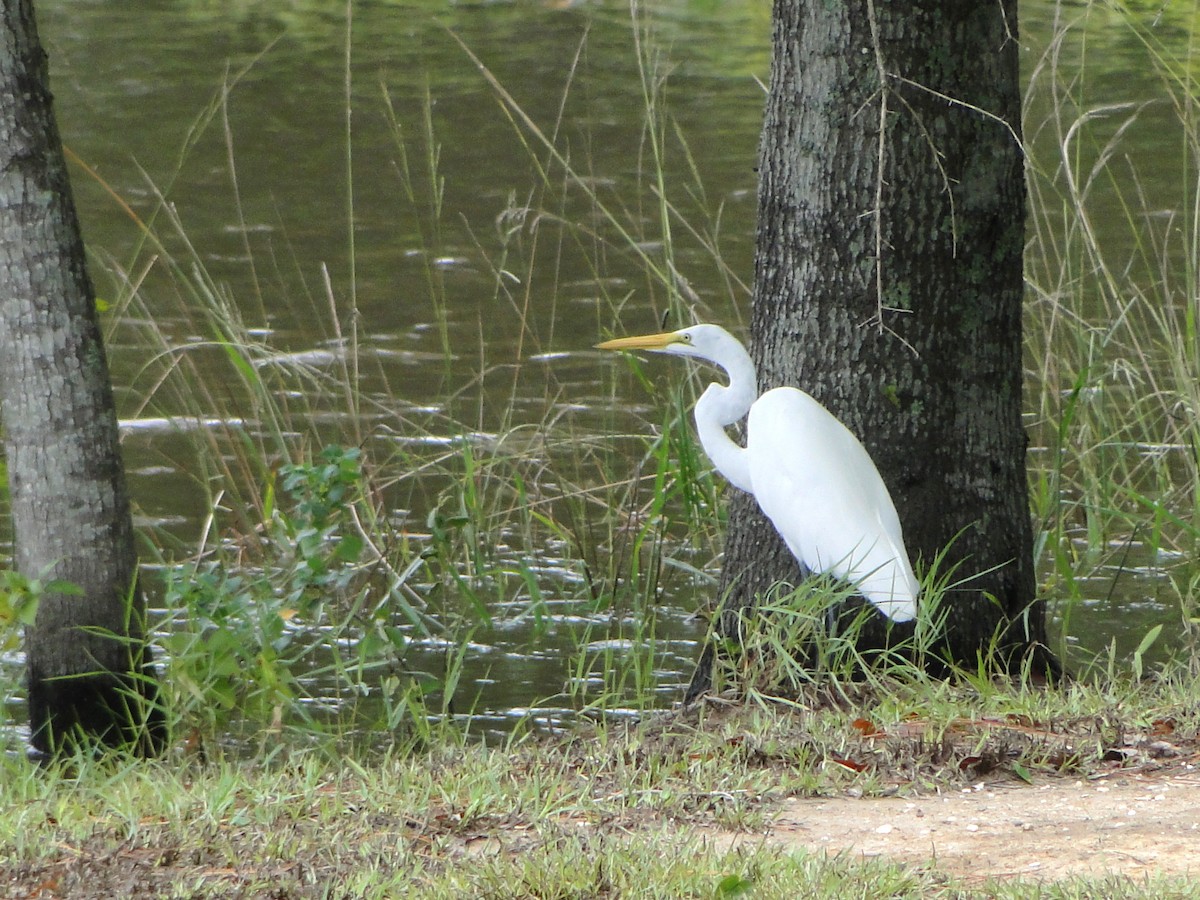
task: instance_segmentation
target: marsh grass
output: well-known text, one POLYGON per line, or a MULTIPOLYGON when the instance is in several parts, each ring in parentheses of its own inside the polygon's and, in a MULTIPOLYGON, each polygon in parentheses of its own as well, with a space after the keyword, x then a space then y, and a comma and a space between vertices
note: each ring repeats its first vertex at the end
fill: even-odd
MULTIPOLYGON (((719 270, 719 222, 671 200, 663 173, 664 153, 688 150, 665 108, 666 61, 647 20, 637 20, 635 45, 646 101, 643 185, 653 214, 616 205, 559 134, 575 72, 568 74, 559 119, 544 130, 524 114, 490 72, 482 73, 530 154, 535 180, 499 217, 496 240, 475 239, 476 264, 493 279, 494 300, 518 322, 516 348, 496 348, 481 337, 473 372, 464 378, 460 347, 451 347, 446 286, 439 265, 448 230, 441 153, 429 99, 415 128, 402 121, 384 88, 381 104, 395 140, 397 182, 421 227, 424 288, 441 347, 439 387, 429 403, 412 402, 391 387, 388 359, 362 340, 352 264, 348 287, 289 248, 284 223, 271 243, 258 243, 245 217, 227 104, 248 70, 233 73, 201 112, 166 183, 144 179, 151 208, 139 212, 109 188, 142 237, 128 259, 100 259, 111 286, 109 339, 142 349, 143 362, 120 391, 129 428, 166 428, 160 451, 207 511, 195 531, 144 528, 144 561, 165 580, 154 622, 162 648, 164 699, 176 736, 215 750, 227 741, 263 751, 284 736, 306 742, 378 732, 382 741, 406 745, 433 738, 434 723, 469 714, 474 700, 461 677, 472 639, 512 620, 530 624, 530 641, 581 618, 573 655, 563 660, 565 696, 590 715, 646 709, 662 690, 657 619, 664 584, 706 579, 720 530, 718 492, 691 436, 686 415, 695 381, 674 397, 645 432, 642 419, 614 416, 627 374, 654 392, 643 372, 611 364, 585 418, 548 366, 533 362, 553 341, 534 321, 532 284, 567 251, 588 257, 600 288, 593 331, 599 337, 615 322, 628 295, 609 295, 611 256, 643 280, 673 317, 686 320, 690 288, 676 269, 672 221, 711 253, 719 270), (252 284, 250 297, 236 296, 208 261, 214 255, 194 242, 172 191, 194 148, 212 130, 223 136, 231 202, 252 284), (314 346, 291 347, 266 310, 279 308, 324 333, 314 346), (525 416, 529 370, 547 376, 540 410, 525 416), (631 474, 608 450, 613 440, 636 446, 643 459, 631 474), (581 221, 568 212, 583 205, 596 211, 581 221)), ((345 208, 353 222, 353 188, 345 208)))
MULTIPOLYGON (((1064 638, 1083 599, 1095 604, 1097 578, 1123 599, 1152 599, 1172 611, 1166 622, 1171 650, 1184 665, 1194 666, 1198 542, 1197 393, 1200 359, 1195 322, 1200 303, 1195 273, 1200 271, 1200 222, 1195 177, 1198 167, 1200 92, 1194 77, 1195 16, 1180 9, 1155 18, 1132 7, 1079 9, 1061 4, 1054 37, 1031 70, 1025 117, 1030 152, 1029 359, 1035 361, 1029 382, 1035 441, 1041 447, 1030 477, 1035 513, 1041 526, 1038 545, 1046 592, 1061 599, 1064 638), (1138 103, 1116 101, 1091 75, 1105 70, 1096 60, 1114 45, 1133 55, 1132 68, 1153 73, 1162 98, 1138 103), (1175 147, 1175 168, 1162 166, 1175 147)), ((1122 651, 1139 660, 1151 647, 1136 634, 1122 651)), ((1074 665, 1088 665, 1088 655, 1076 653, 1065 642, 1061 648, 1074 665)), ((1111 667, 1115 648, 1096 657, 1095 665, 1111 667)))

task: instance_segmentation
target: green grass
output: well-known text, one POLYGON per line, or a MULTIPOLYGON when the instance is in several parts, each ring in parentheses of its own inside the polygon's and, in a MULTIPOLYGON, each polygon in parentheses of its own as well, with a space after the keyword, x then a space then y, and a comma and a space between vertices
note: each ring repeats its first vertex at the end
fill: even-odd
POLYGON ((1104 754, 1116 747, 1133 748, 1126 764, 1136 770, 1150 758, 1143 742, 1156 721, 1172 720, 1176 745, 1197 746, 1197 710, 1182 685, 1136 685, 1126 680, 1056 691, 995 685, 891 683, 886 695, 863 689, 853 704, 813 691, 795 705, 704 704, 685 714, 655 715, 638 724, 582 729, 555 739, 521 740, 496 749, 444 738, 425 751, 349 756, 331 744, 301 752, 283 748, 258 761, 201 760, 185 750, 157 764, 70 759, 41 770, 17 756, 0 761, 0 876, 10 896, 41 888, 74 897, 111 896, 130 883, 152 896, 336 896, 705 897, 737 895, 838 897, 1109 896, 1183 896, 1184 883, 1160 877, 1140 884, 1106 875, 1038 887, 1021 880, 983 886, 946 877, 933 860, 921 868, 821 853, 762 840, 783 800, 790 797, 886 796, 955 791, 978 782, 1074 780, 1112 767, 1104 754))

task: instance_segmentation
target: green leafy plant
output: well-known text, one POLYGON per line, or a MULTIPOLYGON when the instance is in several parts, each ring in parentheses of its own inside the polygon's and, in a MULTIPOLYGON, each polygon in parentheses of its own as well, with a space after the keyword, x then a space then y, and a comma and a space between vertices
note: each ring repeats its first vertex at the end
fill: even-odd
POLYGON ((281 484, 294 503, 293 515, 272 514, 276 545, 286 547, 289 543, 295 548, 291 563, 286 569, 287 601, 306 611, 325 597, 341 595, 348 589, 357 571, 355 567, 363 555, 364 541, 360 535, 347 529, 350 507, 360 499, 363 482, 360 450, 331 444, 321 452, 319 460, 312 464, 295 464, 281 467, 281 484))
MULTIPOLYGON (((238 565, 218 549, 215 558, 168 569, 165 602, 173 617, 163 642, 169 654, 169 681, 183 701, 182 719, 209 731, 232 726, 233 719, 280 724, 286 716, 312 721, 307 706, 299 701, 309 696, 304 680, 318 667, 329 668, 352 688, 372 666, 360 658, 358 667, 345 667, 329 661, 342 655, 341 643, 352 635, 369 587, 361 562, 365 542, 350 528, 352 507, 362 500, 363 475, 359 451, 330 444, 314 462, 289 464, 280 469, 280 482, 289 501, 285 507, 266 502, 270 519, 262 531, 259 566, 238 565)), ((369 646, 374 652, 394 651, 404 638, 380 624, 371 633, 385 637, 369 646)))
POLYGON ((79 588, 67 582, 55 581, 44 583, 36 579, 30 579, 11 569, 0 570, 0 651, 14 650, 20 643, 20 628, 34 624, 40 597, 47 591, 68 594, 80 594, 79 588))

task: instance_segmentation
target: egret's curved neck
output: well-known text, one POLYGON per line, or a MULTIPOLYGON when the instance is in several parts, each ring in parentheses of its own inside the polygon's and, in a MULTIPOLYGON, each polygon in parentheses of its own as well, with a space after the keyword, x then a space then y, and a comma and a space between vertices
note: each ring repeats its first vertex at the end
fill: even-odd
POLYGON ((745 417, 757 396, 757 385, 755 368, 747 352, 738 343, 725 358, 720 360, 719 365, 725 370, 729 380, 727 385, 710 384, 695 406, 694 416, 700 440, 705 452, 719 472, 734 485, 744 491, 753 493, 747 451, 730 438, 725 429, 745 417))

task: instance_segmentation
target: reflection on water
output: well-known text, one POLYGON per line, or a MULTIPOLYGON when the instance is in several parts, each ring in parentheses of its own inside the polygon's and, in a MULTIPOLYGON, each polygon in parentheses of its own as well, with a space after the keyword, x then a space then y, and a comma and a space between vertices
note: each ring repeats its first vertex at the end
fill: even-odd
MULTIPOLYGON (((613 453, 634 445, 612 437, 611 362, 586 351, 618 319, 628 331, 652 331, 668 304, 663 287, 648 280, 633 248, 671 262, 686 280, 685 297, 704 317, 734 325, 745 320, 754 228, 755 157, 768 57, 768 3, 657 3, 648 33, 634 31, 626 4, 360 2, 354 9, 351 87, 346 87, 342 6, 319 3, 262 4, 43 2, 39 3, 64 141, 99 177, 73 172, 87 242, 101 267, 146 259, 138 226, 109 196, 119 194, 139 217, 151 216, 161 193, 220 290, 263 345, 252 366, 316 378, 353 360, 370 362, 358 374, 364 431, 409 449, 485 444, 525 423, 567 427, 569 438, 613 453), (664 179, 673 206, 668 245, 657 190, 655 147, 644 113, 643 77, 669 78, 664 179), (552 155, 518 130, 452 35, 472 49, 539 128, 552 135, 580 178, 572 182, 552 155), (353 296, 353 335, 328 333, 328 317, 315 312, 353 296), (556 208, 529 207, 534 189, 548 184, 556 208), (472 425, 438 430, 439 415, 472 425)), ((477 633, 465 676, 483 728, 501 728, 529 709, 549 723, 566 714, 554 704, 574 676, 566 664, 589 626, 598 630, 589 651, 619 656, 637 649, 605 633, 612 613, 549 598, 533 630, 521 604, 493 609, 493 624, 477 633)), ((180 410, 140 407, 148 376, 138 322, 114 323, 110 354, 123 414, 124 444, 140 520, 194 543, 210 511, 186 464, 180 432, 195 427, 254 428, 254 422, 180 420, 180 410)), ((1159 569, 1132 544, 1120 575, 1101 570, 1087 584, 1067 628, 1094 649, 1114 634, 1126 648, 1169 612, 1154 600, 1159 569)), ((665 582, 656 625, 655 681, 668 697, 686 680, 703 627, 689 615, 708 586, 680 576, 665 582)), ((203 367, 223 354, 199 323, 164 306, 148 312, 158 330, 203 367)), ((514 546, 494 550, 528 569, 548 598, 577 575, 548 549, 514 546)), ((1120 43, 1094 91, 1111 84, 1114 99, 1142 99, 1156 82, 1119 65, 1131 52, 1120 43)), ((445 485, 422 483, 393 498, 402 526, 419 530, 445 485)), ((1022 6, 1031 65, 1060 13, 1045 3, 1022 6)), ((136 271, 144 293, 178 294, 181 280, 154 264, 136 271)), ((1036 106, 1028 112, 1034 146, 1046 139, 1036 106)), ((433 669, 443 647, 413 646, 433 669)), ((120 282, 98 276, 100 294, 121 292, 120 282)), ((531 455, 556 452, 529 435, 531 455)), ((291 381, 292 400, 304 397, 303 382, 291 381)), ((701 571, 712 561, 690 560, 682 566, 701 571)))

